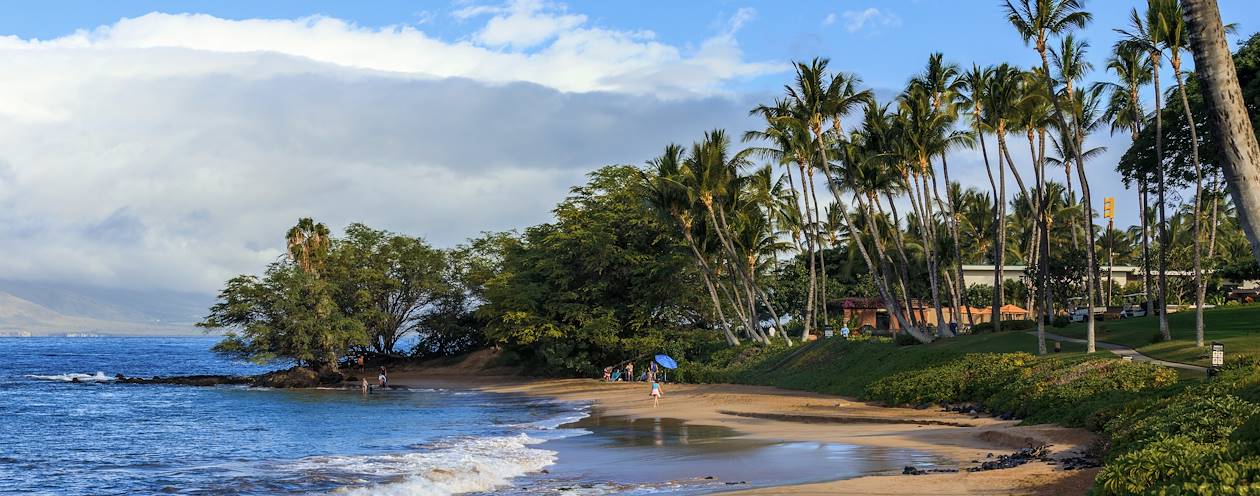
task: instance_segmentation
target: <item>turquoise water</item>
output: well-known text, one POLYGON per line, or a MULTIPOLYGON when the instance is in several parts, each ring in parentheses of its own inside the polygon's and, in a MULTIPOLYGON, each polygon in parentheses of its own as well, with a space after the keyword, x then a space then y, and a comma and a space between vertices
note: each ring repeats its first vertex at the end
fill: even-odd
POLYGON ((102 495, 163 494, 331 494, 400 495, 491 494, 556 495, 636 494, 703 494, 757 486, 836 479, 899 470, 905 465, 929 466, 937 460, 922 453, 826 443, 791 443, 744 439, 728 428, 687 424, 667 417, 632 420, 606 416, 583 405, 471 391, 420 388, 363 394, 356 388, 281 390, 233 386, 211 387, 114 384, 113 375, 254 374, 269 368, 227 360, 208 351, 216 338, 0 338, 0 493, 102 495))

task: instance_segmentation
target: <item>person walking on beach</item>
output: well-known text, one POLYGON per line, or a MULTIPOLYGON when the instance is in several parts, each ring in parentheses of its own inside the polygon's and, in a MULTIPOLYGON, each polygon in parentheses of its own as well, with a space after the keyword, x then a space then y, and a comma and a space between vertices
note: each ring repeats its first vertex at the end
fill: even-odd
POLYGON ((663 391, 659 382, 653 381, 651 384, 650 396, 653 400, 653 408, 656 408, 658 405, 660 397, 663 395, 663 391))
POLYGON ((647 376, 647 380, 650 382, 654 382, 656 381, 655 377, 657 372, 657 364, 654 359, 649 365, 647 376))
POLYGON ((632 362, 626 364, 625 368, 626 374, 625 372, 626 381, 634 381, 634 377, 633 372, 634 367, 632 362))
POLYGON ((383 389, 387 387, 387 372, 385 367, 381 365, 378 379, 379 387, 383 389))
POLYGON ((361 372, 364 371, 364 367, 365 361, 364 355, 360 354, 357 359, 357 362, 361 372))

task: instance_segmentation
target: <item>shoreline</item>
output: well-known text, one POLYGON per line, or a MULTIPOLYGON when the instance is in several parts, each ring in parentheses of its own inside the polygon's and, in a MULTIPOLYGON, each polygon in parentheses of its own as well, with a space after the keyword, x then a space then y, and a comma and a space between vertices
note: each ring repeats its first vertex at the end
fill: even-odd
MULTIPOLYGON (((675 418, 690 424, 730 427, 738 434, 735 438, 779 442, 820 442, 917 450, 950 461, 941 467, 965 469, 994 456, 1045 443, 1054 459, 1077 456, 1093 443, 1096 437, 1087 431, 1050 425, 1017 426, 1017 422, 930 409, 884 407, 843 397, 762 386, 719 384, 666 384, 660 407, 653 409, 644 383, 606 383, 592 379, 532 379, 515 376, 479 376, 460 368, 440 369, 398 370, 391 373, 391 384, 404 386, 459 388, 498 393, 513 393, 564 401, 588 402, 607 414, 630 418, 675 418)), ((941 494, 1086 494, 1098 469, 1060 470, 1056 464, 1035 461, 1013 468, 972 472, 935 473, 920 475, 880 474, 816 483, 784 485, 733 491, 724 494, 754 495, 875 494, 886 495, 941 494)))

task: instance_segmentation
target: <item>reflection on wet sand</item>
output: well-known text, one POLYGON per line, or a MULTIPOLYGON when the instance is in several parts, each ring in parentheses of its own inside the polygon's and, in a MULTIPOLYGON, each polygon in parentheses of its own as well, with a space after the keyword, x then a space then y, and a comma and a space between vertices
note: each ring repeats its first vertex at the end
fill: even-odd
POLYGON ((551 441, 541 447, 559 452, 557 464, 549 467, 550 473, 535 480, 531 486, 537 490, 550 486, 549 481, 565 484, 618 484, 617 493, 653 492, 667 488, 672 493, 705 493, 731 489, 839 479, 884 472, 899 472, 905 465, 930 466, 938 461, 934 456, 910 450, 812 442, 782 442, 744 438, 733 429, 725 426, 692 424, 676 418, 631 418, 604 414, 595 408, 588 417, 562 427, 587 430, 591 434, 551 441))

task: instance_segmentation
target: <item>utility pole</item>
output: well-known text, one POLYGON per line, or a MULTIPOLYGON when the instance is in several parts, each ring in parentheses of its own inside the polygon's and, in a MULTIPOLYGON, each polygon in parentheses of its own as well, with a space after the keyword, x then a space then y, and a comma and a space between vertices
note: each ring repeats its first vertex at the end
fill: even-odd
POLYGON ((1108 241, 1107 245, 1108 271, 1106 299, 1105 306, 1109 306, 1112 301, 1114 281, 1113 276, 1113 252, 1114 236, 1111 235, 1114 228, 1114 197, 1104 197, 1104 217, 1108 219, 1107 237, 1108 241))

